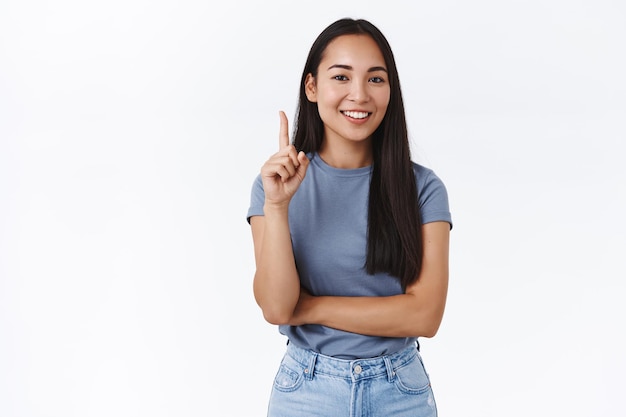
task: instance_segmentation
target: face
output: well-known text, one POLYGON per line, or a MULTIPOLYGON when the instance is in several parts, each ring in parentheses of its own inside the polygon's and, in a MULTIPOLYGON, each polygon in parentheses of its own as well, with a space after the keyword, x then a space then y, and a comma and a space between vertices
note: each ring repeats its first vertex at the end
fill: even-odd
POLYGON ((384 57, 375 41, 369 35, 343 35, 331 41, 325 50, 316 78, 310 74, 306 77, 305 90, 309 101, 317 103, 319 114, 324 124, 325 138, 326 142, 344 141, 368 143, 372 135, 384 118, 390 98, 390 89, 384 57))

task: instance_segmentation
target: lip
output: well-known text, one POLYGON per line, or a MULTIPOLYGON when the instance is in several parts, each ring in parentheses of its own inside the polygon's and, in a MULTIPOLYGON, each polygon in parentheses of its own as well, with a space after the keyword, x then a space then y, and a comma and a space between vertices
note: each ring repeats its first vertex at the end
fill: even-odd
POLYGON ((372 114, 373 113, 365 110, 355 109, 346 110, 348 109, 345 110, 341 110, 340 112, 344 118, 345 118, 350 122, 354 124, 361 124, 367 122, 370 118, 372 114), (363 118, 354 118, 347 115, 346 112, 350 112, 367 113, 367 116, 363 118))

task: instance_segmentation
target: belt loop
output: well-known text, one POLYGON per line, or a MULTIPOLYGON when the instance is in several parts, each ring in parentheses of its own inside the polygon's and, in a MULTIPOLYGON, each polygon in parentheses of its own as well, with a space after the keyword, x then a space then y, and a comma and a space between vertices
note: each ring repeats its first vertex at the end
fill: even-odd
POLYGON ((383 358, 386 368, 389 383, 393 381, 395 377, 395 372, 393 368, 392 362, 388 355, 383 357, 383 358))
POLYGON ((313 380, 314 371, 317 357, 317 353, 312 351, 309 351, 309 362, 308 366, 304 371, 304 377, 309 380, 313 380))

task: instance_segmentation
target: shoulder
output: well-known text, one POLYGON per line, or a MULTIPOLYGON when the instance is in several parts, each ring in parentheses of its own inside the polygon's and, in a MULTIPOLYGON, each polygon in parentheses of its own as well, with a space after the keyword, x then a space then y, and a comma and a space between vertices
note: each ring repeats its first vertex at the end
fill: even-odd
POLYGON ((431 169, 422 165, 412 162, 414 174, 415 174, 416 182, 419 191, 426 189, 433 188, 443 188, 445 191, 445 184, 437 174, 431 169))
POLYGON ((422 215, 423 224, 434 221, 445 221, 452 225, 452 221, 450 211, 447 190, 444 183, 438 175, 431 169, 413 162, 413 168, 415 175, 420 208, 422 215))

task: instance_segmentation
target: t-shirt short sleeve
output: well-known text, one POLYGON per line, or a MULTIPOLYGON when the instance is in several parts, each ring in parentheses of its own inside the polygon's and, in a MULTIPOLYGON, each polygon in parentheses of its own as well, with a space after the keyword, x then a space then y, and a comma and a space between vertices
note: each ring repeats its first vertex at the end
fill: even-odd
POLYGON ((252 185, 250 201, 250 205, 248 210, 246 218, 249 224, 251 216, 264 215, 264 211, 263 209, 265 197, 261 175, 259 174, 255 179, 252 185))
POLYGON ((441 179, 431 170, 422 166, 414 164, 419 196, 419 203, 422 220, 422 224, 439 221, 444 221, 449 223, 451 229, 453 225, 449 205, 447 189, 441 179))

